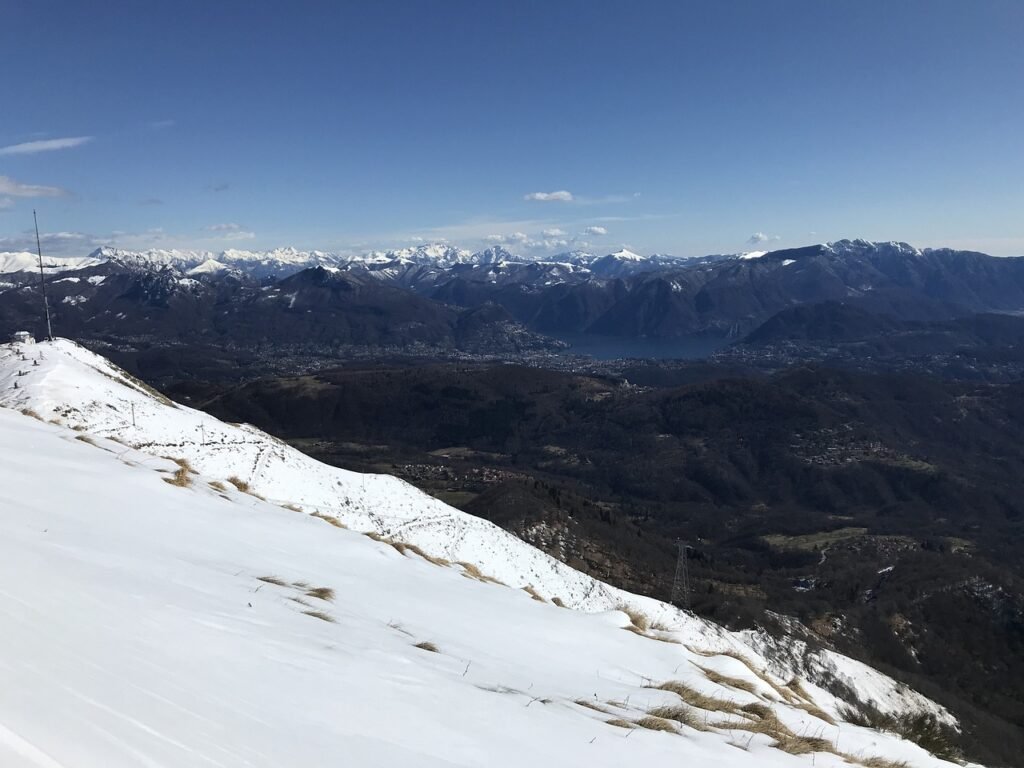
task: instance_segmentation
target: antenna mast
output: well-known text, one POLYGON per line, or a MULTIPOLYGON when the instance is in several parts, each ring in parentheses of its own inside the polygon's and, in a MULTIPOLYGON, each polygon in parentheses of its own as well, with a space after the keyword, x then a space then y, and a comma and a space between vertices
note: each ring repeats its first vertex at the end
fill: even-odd
POLYGON ((678 552, 678 556, 676 569, 671 598, 671 603, 689 610, 690 606, 690 587, 688 574, 687 555, 688 544, 681 540, 677 540, 678 552))
POLYGON ((40 239, 36 211, 33 209, 33 217, 35 225, 35 230, 37 242, 37 250, 39 262, 40 278, 40 286, 43 300, 47 329, 47 340, 52 341, 53 339, 51 321, 45 287, 45 282, 40 239))

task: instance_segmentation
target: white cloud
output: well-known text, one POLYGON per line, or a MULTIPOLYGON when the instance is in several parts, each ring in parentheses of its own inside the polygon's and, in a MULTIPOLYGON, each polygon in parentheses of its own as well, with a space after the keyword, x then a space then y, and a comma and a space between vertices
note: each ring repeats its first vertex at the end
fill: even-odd
POLYGON ((92 141, 93 137, 89 136, 72 137, 26 142, 0 148, 0 156, 36 154, 35 153, 59 150, 77 147, 92 141))
POLYGON ((545 229, 542 234, 546 238, 558 238, 566 236, 567 233, 563 230, 557 227, 555 228, 545 229))
POLYGON ((525 195, 524 199, 530 201, 553 202, 570 202, 574 200, 573 194, 566 190, 559 190, 551 192, 535 192, 525 195))
POLYGON ((781 239, 780 236, 774 235, 768 235, 762 232, 756 232, 747 239, 747 244, 754 245, 777 241, 781 239))
POLYGON ((0 210, 8 209, 13 207, 14 202, 12 198, 6 197, 2 197, 0 200, 0 210))
POLYGON ((210 232, 235 232, 241 230, 241 226, 236 223, 219 223, 204 227, 204 230, 210 232))
POLYGON ((589 235, 594 235, 601 236, 605 235, 609 232, 605 227, 601 226, 589 226, 583 230, 584 234, 589 235))
POLYGON ((59 187, 38 185, 23 184, 7 176, 0 176, 0 195, 15 197, 55 197, 67 194, 66 190, 59 187))
POLYGON ((515 244, 519 245, 529 243, 530 239, 528 235, 522 232, 514 232, 505 234, 492 234, 485 237, 484 240, 490 243, 501 244, 515 244))
POLYGON ((222 239, 227 241, 248 240, 256 239, 256 233, 249 231, 234 231, 224 235, 222 239))

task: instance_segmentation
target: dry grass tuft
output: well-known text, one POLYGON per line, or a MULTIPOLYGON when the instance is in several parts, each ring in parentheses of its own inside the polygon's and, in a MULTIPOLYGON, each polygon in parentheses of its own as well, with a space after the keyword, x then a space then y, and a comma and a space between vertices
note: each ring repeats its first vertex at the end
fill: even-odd
MULTIPOLYGON (((373 531, 370 531, 363 534, 375 541, 386 544, 392 547, 401 554, 408 556, 408 553, 412 553, 433 564, 442 567, 446 567, 452 564, 448 560, 430 555, 417 545, 400 541, 386 537, 373 531)), ((344 526, 339 523, 339 528, 344 526)))
POLYGON ((659 689, 669 691, 676 694, 686 703, 694 707, 714 712, 736 713, 738 708, 734 702, 721 699, 701 693, 679 681, 670 681, 657 686, 659 689))
POLYGON ((163 478, 165 482, 166 482, 177 487, 190 487, 192 482, 189 470, 186 467, 180 466, 179 467, 171 478, 163 478))
POLYGON ((745 704, 740 709, 741 713, 745 713, 753 715, 763 720, 769 719, 774 717, 774 714, 770 707, 759 702, 745 704))
POLYGON ((667 720, 653 716, 645 716, 635 721, 635 725, 645 729, 677 733, 675 726, 667 720))
POLYGON ((708 680, 717 684, 757 695, 757 687, 750 682, 745 680, 728 676, 707 668, 699 667, 704 673, 708 680))
POLYGON ((239 491, 245 493, 250 493, 250 487, 248 483, 236 476, 231 476, 226 480, 239 491))
POLYGON ((559 607, 565 608, 566 606, 560 597, 556 596, 551 599, 551 603, 559 607))
POLYGON ((439 653, 439 649, 436 644, 428 641, 415 643, 414 647, 418 648, 422 650, 434 653, 439 653))
POLYGON ((286 582, 278 577, 274 576, 261 576, 256 578, 263 582, 271 584, 278 586, 285 587, 289 585, 286 582))
POLYGON ((75 435, 76 440, 86 443, 95 447, 99 447, 95 440, 90 437, 90 436, 82 434, 75 435))
POLYGON ((485 574, 474 564, 459 560, 456 564, 460 566, 464 571, 463 575, 468 578, 474 579, 479 581, 505 585, 501 581, 485 574))
POLYGON ((279 505, 283 508, 293 512, 302 513, 301 509, 295 505, 290 503, 283 503, 279 505))
POLYGON ((23 408, 20 412, 24 415, 38 420, 40 421, 44 421, 38 412, 33 409, 29 408, 23 408))
POLYGON ((539 594, 532 585, 527 585, 521 588, 524 591, 532 597, 532 599, 536 600, 543 603, 547 602, 544 597, 539 594))
POLYGON ((871 757, 873 758, 861 759, 851 758, 852 761, 858 762, 866 768, 909 768, 909 764, 905 761, 894 761, 879 757, 871 757))
MULTIPOLYGON (((331 525, 338 528, 346 529, 348 527, 340 521, 337 517, 328 516, 318 512, 314 512, 310 515, 325 521, 331 525)), ((287 507, 290 508, 295 509, 295 511, 302 511, 292 507, 287 507)))
POLYGON ((632 625, 638 629, 641 634, 646 632, 650 627, 649 621, 646 615, 637 610, 630 607, 624 604, 617 605, 617 610, 621 611, 627 615, 632 625))
POLYGON ((794 755, 810 754, 816 752, 836 753, 832 742, 824 738, 801 735, 797 735, 778 719, 774 712, 769 710, 766 715, 760 715, 760 707, 755 711, 756 705, 748 705, 742 711, 759 715, 759 719, 740 722, 725 722, 713 724, 715 728, 726 730, 735 730, 768 735, 774 742, 773 747, 794 755))
POLYGON ((317 587, 306 590, 305 594, 307 596, 317 598, 326 601, 333 601, 335 597, 335 593, 333 589, 328 587, 317 587))
POLYGON ((825 738, 794 735, 790 732, 781 732, 777 734, 771 734, 775 740, 774 747, 782 751, 795 755, 809 754, 817 752, 823 752, 834 753, 834 747, 831 741, 825 738))
POLYGON ((302 612, 305 614, 329 623, 335 623, 334 618, 328 614, 322 611, 316 610, 308 610, 302 612))
POLYGON ((605 721, 608 724, 616 727, 628 729, 632 729, 636 727, 634 724, 626 720, 618 718, 605 721))
POLYGON ((223 492, 227 490, 227 488, 222 482, 214 480, 208 482, 208 486, 218 492, 223 492))
POLYGON ((661 706, 649 710, 647 714, 654 717, 675 721, 699 731, 703 731, 707 730, 704 723, 694 710, 683 706, 661 706))
POLYGON ((793 677, 786 685, 790 690, 798 696, 807 701, 813 701, 803 686, 799 678, 793 677))
POLYGON ((312 604, 301 597, 295 596, 290 596, 288 599, 293 601, 301 605, 308 607, 312 607, 312 604))
POLYGON ((595 702, 584 699, 579 699, 574 702, 579 706, 584 707, 598 712, 607 714, 608 710, 595 702))

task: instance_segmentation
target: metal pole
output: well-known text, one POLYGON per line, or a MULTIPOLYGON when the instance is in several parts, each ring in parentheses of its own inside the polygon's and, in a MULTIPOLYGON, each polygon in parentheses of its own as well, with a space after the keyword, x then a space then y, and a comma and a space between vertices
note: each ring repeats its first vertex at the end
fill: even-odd
POLYGON ((53 341, 52 327, 45 288, 45 282, 43 264, 41 250, 41 245, 36 212, 34 208, 33 213, 37 243, 37 250, 39 262, 40 278, 40 286, 43 300, 47 329, 47 339, 53 341))

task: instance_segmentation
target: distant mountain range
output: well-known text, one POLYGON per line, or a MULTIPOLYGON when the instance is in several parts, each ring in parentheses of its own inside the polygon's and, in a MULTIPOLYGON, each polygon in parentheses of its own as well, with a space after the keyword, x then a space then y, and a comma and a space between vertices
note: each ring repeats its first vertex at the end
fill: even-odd
MULTIPOLYGON (((524 259, 498 246, 476 253, 442 244, 368 253, 356 258, 327 252, 284 249, 264 252, 130 251, 102 248, 81 259, 45 259, 55 311, 67 333, 193 335, 239 342, 298 340, 313 344, 438 345, 464 349, 496 344, 496 351, 545 345, 537 334, 555 336, 585 334, 626 338, 673 339, 694 336, 739 340, 782 311, 823 302, 838 302, 870 316, 883 315, 896 321, 944 321, 980 312, 1024 312, 1024 258, 998 258, 974 252, 945 249, 917 249, 904 243, 845 240, 833 243, 769 252, 687 258, 659 255, 644 257, 624 249, 604 256, 576 251, 543 260, 524 259)), ((0 253, 0 320, 23 325, 38 316, 33 255, 0 253)))

